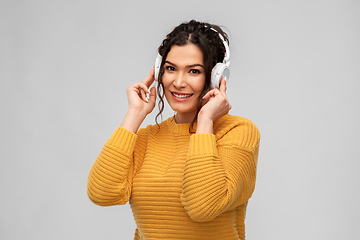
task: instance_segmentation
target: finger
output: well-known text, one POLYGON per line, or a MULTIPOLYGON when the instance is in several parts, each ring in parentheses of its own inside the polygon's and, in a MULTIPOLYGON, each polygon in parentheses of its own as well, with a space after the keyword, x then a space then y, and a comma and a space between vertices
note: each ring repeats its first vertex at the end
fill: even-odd
POLYGON ((135 87, 138 89, 142 89, 145 93, 150 93, 148 86, 142 82, 138 82, 135 87))
POLYGON ((215 96, 215 93, 217 89, 213 89, 209 91, 204 95, 203 99, 207 99, 213 96, 215 96))
POLYGON ((148 100, 146 96, 145 92, 141 87, 139 90, 141 97, 143 101, 148 102, 148 100))
POLYGON ((132 86, 133 88, 132 92, 133 91, 135 91, 143 101, 148 102, 148 100, 146 96, 146 93, 149 93, 149 89, 148 88, 145 84, 141 82, 138 82, 132 86))
POLYGON ((221 80, 220 85, 220 89, 219 89, 221 93, 224 93, 222 94, 226 95, 226 87, 227 89, 225 77, 224 76, 221 80))
POLYGON ((147 76, 143 81, 142 83, 146 85, 148 87, 152 86, 151 85, 154 81, 155 80, 154 75, 155 68, 153 66, 150 72, 147 76))
POLYGON ((149 101, 151 101, 155 102, 156 100, 156 89, 154 85, 150 90, 149 101))

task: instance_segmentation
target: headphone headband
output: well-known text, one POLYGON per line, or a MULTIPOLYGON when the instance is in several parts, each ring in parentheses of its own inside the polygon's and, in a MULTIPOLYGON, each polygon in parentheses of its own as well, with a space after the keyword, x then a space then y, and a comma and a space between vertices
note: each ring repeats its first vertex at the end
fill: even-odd
POLYGON ((218 33, 219 36, 222 41, 226 51, 225 50, 225 55, 223 61, 223 63, 227 65, 228 67, 230 64, 230 52, 229 47, 223 36, 218 31, 211 27, 210 29, 217 33, 218 33))

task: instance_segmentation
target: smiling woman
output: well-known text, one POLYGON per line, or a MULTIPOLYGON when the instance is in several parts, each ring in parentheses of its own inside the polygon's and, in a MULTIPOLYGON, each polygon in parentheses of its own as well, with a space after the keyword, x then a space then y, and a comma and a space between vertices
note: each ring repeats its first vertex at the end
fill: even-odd
POLYGON ((164 65, 165 69, 162 79, 166 99, 172 109, 177 112, 175 119, 177 123, 187 123, 192 121, 198 112, 198 100, 204 88, 205 82, 205 70, 203 66, 203 58, 201 50, 195 45, 191 43, 183 46, 173 46, 168 54, 164 65))
POLYGON ((257 162, 260 138, 259 131, 249 119, 228 115, 231 106, 226 95, 226 78, 221 79, 219 88, 214 88, 217 74, 221 77, 227 68, 229 61, 228 39, 225 33, 217 26, 192 20, 176 27, 163 41, 159 49, 159 54, 154 67, 144 81, 135 83, 127 88, 129 107, 121 125, 114 132, 104 146, 89 173, 87 189, 89 198, 96 204, 106 206, 129 203, 137 226, 134 239, 217 239, 234 240, 245 239, 245 214, 248 201, 255 188, 257 162), (156 125, 151 125, 139 130, 140 125, 155 106, 157 92, 159 99, 159 115, 162 112, 165 98, 176 114, 168 119, 156 125), (153 87, 148 90, 156 78, 158 82, 157 90, 153 87))

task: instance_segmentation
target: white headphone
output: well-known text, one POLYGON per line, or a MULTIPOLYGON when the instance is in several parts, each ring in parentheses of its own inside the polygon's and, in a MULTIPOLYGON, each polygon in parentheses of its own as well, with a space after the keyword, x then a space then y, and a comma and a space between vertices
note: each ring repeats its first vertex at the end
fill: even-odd
MULTIPOLYGON (((219 34, 219 36, 223 43, 226 51, 225 50, 225 55, 222 63, 219 62, 213 67, 211 75, 211 88, 219 88, 220 84, 220 81, 224 76, 226 81, 229 79, 230 75, 229 64, 230 66, 230 52, 229 47, 227 43, 224 39, 222 35, 215 30, 216 29, 211 28, 211 29, 219 34)), ((162 57, 159 53, 155 61, 155 69, 154 76, 156 81, 158 80, 160 69, 161 64, 162 60, 162 57)))

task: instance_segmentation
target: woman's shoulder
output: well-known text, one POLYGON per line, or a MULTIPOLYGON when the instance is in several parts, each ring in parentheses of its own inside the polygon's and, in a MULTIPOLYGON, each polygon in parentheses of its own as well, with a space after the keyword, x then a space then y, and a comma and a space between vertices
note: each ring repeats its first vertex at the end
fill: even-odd
POLYGON ((231 114, 228 114, 215 121, 214 126, 214 130, 216 135, 217 134, 225 131, 226 132, 235 128, 239 128, 243 129, 248 128, 253 128, 257 130, 257 128, 255 124, 249 119, 244 117, 229 115, 231 114))
POLYGON ((253 149, 257 147, 259 143, 260 139, 260 133, 256 125, 250 120, 247 118, 228 114, 218 119, 214 124, 214 133, 219 144, 224 144, 242 147, 245 148, 253 149))

